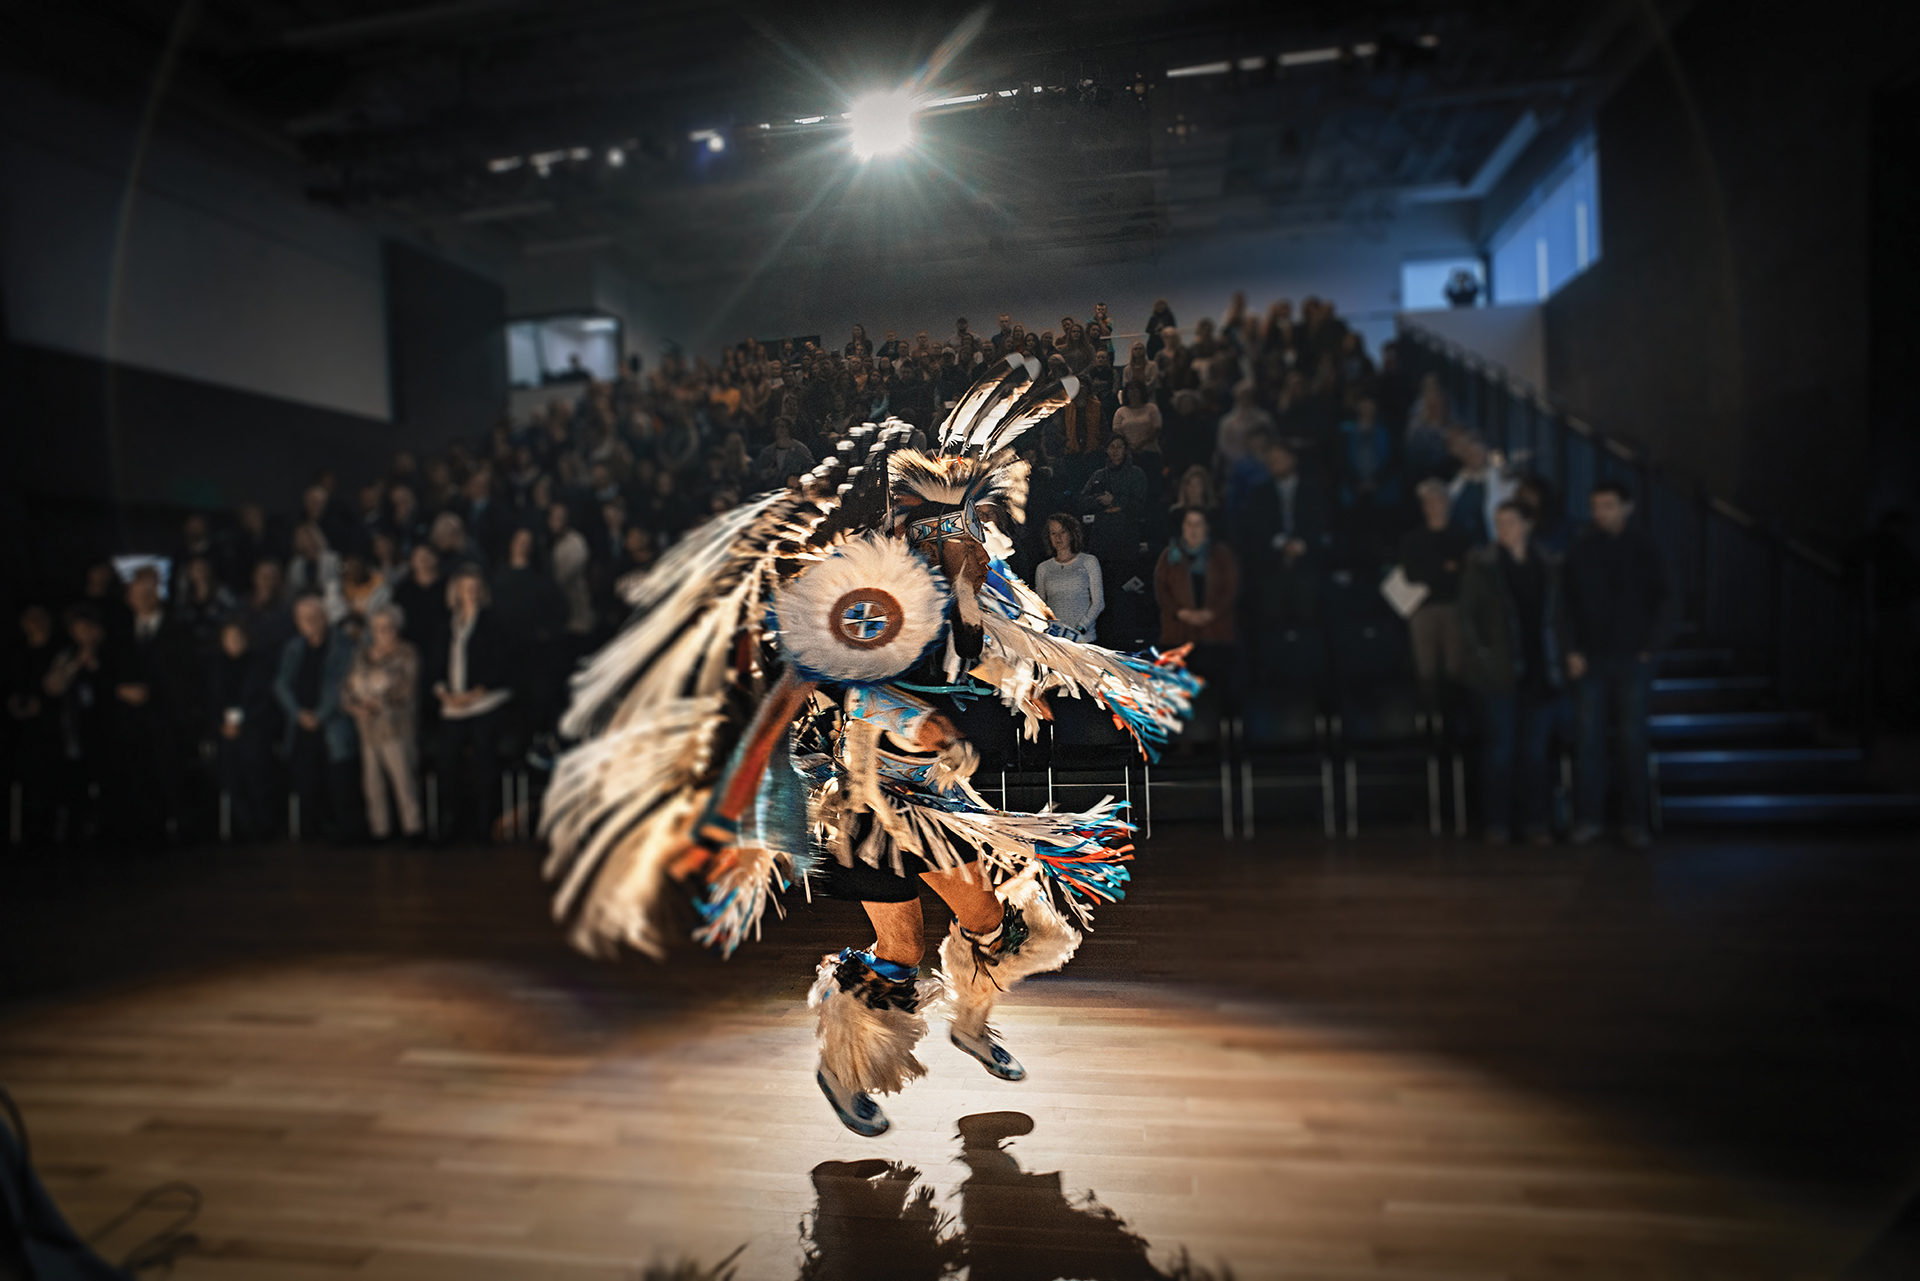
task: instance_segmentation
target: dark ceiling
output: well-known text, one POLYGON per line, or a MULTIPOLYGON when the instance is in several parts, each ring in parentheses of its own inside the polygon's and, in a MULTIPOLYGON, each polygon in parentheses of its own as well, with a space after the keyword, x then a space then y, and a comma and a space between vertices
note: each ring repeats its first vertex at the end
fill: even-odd
POLYGON ((73 0, 8 10, 3 58, 97 95, 139 100, 174 49, 166 100, 298 155, 315 200, 386 215, 487 257, 617 249, 655 285, 696 284, 723 264, 773 251, 925 258, 1043 245, 1126 259, 1172 239, 1239 229, 1295 230, 1390 221, 1412 202, 1478 198, 1530 141, 1567 124, 1615 74, 1648 8, 1638 0, 1457 0, 1453 3, 1105 4, 816 8, 790 3, 622 3, 606 0, 73 0), (926 114, 915 154, 862 167, 847 154, 841 112, 852 94, 926 74, 938 96, 989 95, 926 114), (1169 76, 1169 71, 1227 63, 1226 72, 1169 76))

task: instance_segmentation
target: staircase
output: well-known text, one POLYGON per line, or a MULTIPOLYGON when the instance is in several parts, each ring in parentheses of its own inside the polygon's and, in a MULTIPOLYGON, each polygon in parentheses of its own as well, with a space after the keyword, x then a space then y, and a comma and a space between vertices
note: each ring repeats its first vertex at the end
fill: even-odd
POLYGON ((1649 730, 1654 814, 1662 826, 1774 823, 1867 824, 1920 822, 1920 795, 1882 790, 1869 780, 1865 751, 1824 731, 1822 718, 1811 711, 1782 707, 1773 678, 1744 669, 1740 656, 1729 648, 1686 648, 1663 651, 1652 690, 1649 730))
POLYGON ((1622 479, 1637 497, 1635 521, 1658 547, 1685 619, 1676 648, 1663 652, 1653 689, 1649 730, 1655 821, 1666 825, 1787 823, 1915 825, 1920 819, 1920 796, 1875 787, 1861 742, 1871 737, 1879 714, 1873 684, 1875 619, 1868 594, 1842 564, 1771 523, 1654 466, 1646 447, 1598 428, 1524 381, 1402 318, 1398 346, 1408 375, 1438 377, 1462 419, 1514 463, 1542 476, 1577 504, 1597 479, 1622 479))

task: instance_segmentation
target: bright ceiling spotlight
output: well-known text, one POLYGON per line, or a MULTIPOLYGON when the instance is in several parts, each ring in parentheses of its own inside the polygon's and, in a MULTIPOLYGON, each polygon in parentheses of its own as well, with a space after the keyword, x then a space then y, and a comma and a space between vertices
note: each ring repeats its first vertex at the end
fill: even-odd
POLYGON ((850 145, 854 156, 862 161, 903 149, 912 141, 912 121, 916 106, 913 96, 903 88, 890 91, 869 93, 852 102, 847 114, 850 124, 850 145))

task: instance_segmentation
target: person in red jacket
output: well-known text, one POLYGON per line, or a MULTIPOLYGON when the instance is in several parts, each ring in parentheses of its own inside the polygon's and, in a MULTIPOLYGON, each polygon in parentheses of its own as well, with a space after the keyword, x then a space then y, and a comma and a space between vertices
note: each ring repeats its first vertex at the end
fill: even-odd
POLYGON ((1188 668, 1219 688, 1219 692, 1231 701, 1237 664, 1236 600, 1239 589, 1239 566, 1230 545, 1213 537, 1210 514, 1202 507, 1188 507, 1182 514, 1178 535, 1160 555, 1154 574, 1155 593, 1161 612, 1160 648, 1164 651, 1190 642, 1194 647, 1188 659, 1188 668))

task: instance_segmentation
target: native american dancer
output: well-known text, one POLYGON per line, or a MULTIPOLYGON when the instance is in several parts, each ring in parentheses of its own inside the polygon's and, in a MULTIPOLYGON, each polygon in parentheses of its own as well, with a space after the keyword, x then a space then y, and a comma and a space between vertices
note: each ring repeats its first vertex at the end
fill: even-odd
POLYGON ((1037 362, 1010 357, 973 387, 945 420, 935 452, 909 449, 907 423, 866 424, 796 487, 760 496, 694 530, 625 591, 635 611, 627 627, 578 673, 562 733, 576 743, 557 762, 543 821, 555 914, 579 949, 606 957, 624 944, 663 959, 676 896, 692 901, 695 941, 730 954, 796 879, 863 902, 877 940, 824 958, 808 998, 818 1017, 818 1084, 847 1128, 872 1137, 889 1127, 872 1094, 898 1091, 927 1070, 914 1053, 933 1008, 945 1010, 951 1042, 1004 1081, 1026 1076, 987 1023, 996 998, 1025 976, 1060 969, 1077 949, 1093 903, 1122 897, 1132 829, 1111 796, 1085 812, 1007 813, 987 803, 969 783, 978 757, 944 709, 972 696, 997 697, 1034 738, 1053 694, 1093 698, 1152 756, 1186 720, 1199 682, 1183 669, 1183 653, 1126 655, 1078 642, 1007 565, 1009 528, 1023 519, 1029 469, 1009 444, 1077 394, 1074 379, 1039 384, 1037 362), (923 975, 922 881, 951 906, 956 922, 939 949, 940 972, 923 975))

